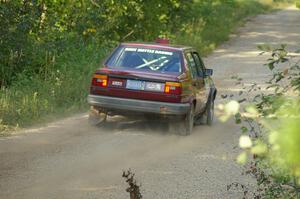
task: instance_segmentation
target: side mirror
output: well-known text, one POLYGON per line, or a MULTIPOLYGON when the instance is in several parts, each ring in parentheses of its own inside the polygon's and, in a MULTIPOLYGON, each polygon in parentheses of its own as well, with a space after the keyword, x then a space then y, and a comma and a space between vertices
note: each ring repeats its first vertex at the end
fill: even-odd
POLYGON ((213 69, 205 69, 204 75, 205 77, 210 76, 214 75, 213 74, 213 69))

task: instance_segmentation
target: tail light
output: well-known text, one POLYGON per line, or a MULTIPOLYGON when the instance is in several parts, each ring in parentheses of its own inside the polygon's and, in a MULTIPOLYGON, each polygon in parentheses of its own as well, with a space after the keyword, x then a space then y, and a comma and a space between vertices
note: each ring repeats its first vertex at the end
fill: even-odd
POLYGON ((181 94, 181 83, 175 82, 166 82, 165 85, 165 93, 176 94, 181 94))
POLYGON ((109 76, 105 75, 94 74, 92 81, 92 85, 94 86, 107 87, 108 83, 108 77, 109 76))

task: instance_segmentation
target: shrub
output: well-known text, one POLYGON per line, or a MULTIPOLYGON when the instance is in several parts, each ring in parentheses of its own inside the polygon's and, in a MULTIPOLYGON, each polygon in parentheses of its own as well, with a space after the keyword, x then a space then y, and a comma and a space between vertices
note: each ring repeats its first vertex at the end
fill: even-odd
MULTIPOLYGON (((258 47, 266 53, 270 53, 271 56, 265 66, 272 70, 273 76, 268 82, 267 91, 260 93, 243 105, 240 112, 234 111, 237 123, 241 124, 241 129, 243 134, 240 139, 240 147, 244 149, 237 159, 239 163, 245 163, 248 155, 253 155, 253 159, 250 162, 250 168, 248 172, 252 174, 256 177, 258 185, 257 193, 253 194, 260 198, 300 198, 300 159, 299 155, 300 147, 300 128, 299 124, 300 116, 300 70, 299 59, 292 56, 285 50, 286 46, 282 45, 276 49, 266 45, 258 47)), ((250 90, 260 90, 258 86, 254 85, 250 90)), ((234 107, 238 110, 239 104, 236 102, 234 107)), ((227 110, 227 115, 233 113, 227 110)))

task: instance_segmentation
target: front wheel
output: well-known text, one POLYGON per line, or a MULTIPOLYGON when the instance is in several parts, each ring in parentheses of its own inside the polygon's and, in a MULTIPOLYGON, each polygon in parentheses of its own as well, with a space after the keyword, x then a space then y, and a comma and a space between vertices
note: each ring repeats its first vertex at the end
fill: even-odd
POLYGON ((203 112, 201 116, 196 118, 195 124, 198 125, 204 125, 206 124, 210 126, 213 124, 214 118, 214 101, 213 99, 209 99, 206 105, 205 111, 203 112))

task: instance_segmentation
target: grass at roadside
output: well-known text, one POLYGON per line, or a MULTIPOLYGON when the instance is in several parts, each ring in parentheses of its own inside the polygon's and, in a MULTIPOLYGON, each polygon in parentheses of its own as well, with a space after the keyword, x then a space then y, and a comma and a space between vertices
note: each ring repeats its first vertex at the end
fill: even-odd
POLYGON ((89 47, 79 48, 74 48, 68 52, 57 58, 51 57, 56 60, 45 63, 44 67, 50 68, 47 73, 30 76, 29 77, 25 74, 19 74, 17 78, 11 86, 7 89, 2 89, 0 92, 0 112, 2 121, 0 124, 0 132, 6 131, 17 126, 24 127, 39 122, 48 121, 60 116, 66 116, 76 112, 86 110, 86 97, 89 86, 90 77, 96 67, 100 67, 101 59, 103 59, 108 48, 102 49, 96 48, 94 45, 89 47))
MULTIPOLYGON (((65 116, 77 112, 87 110, 86 98, 88 91, 91 75, 97 67, 101 67, 101 61, 117 42, 113 41, 108 41, 109 45, 97 45, 92 42, 84 42, 70 40, 66 45, 65 51, 58 55, 52 54, 46 49, 36 49, 37 53, 41 51, 36 59, 43 59, 40 72, 33 74, 25 71, 19 74, 8 88, 1 88, 0 93, 0 134, 15 127, 24 127, 35 123, 52 120, 58 116, 65 116)), ((230 34, 248 17, 269 11, 273 8, 277 8, 279 4, 274 4, 267 0, 259 1, 249 1, 245 0, 229 1, 209 1, 205 2, 195 0, 194 6, 189 16, 188 23, 184 24, 181 30, 170 30, 170 37, 174 42, 194 46, 203 54, 207 54, 222 42, 228 39, 230 34)))
POLYGON ((229 39, 230 34, 234 32, 236 28, 240 26, 245 22, 247 18, 260 14, 278 10, 292 4, 288 2, 280 0, 275 1, 273 0, 257 0, 259 1, 251 0, 249 1, 245 0, 231 1, 227 1, 227 3, 217 1, 213 2, 208 2, 204 3, 200 0, 196 1, 196 5, 192 11, 192 16, 199 16, 195 18, 191 17, 193 22, 186 24, 185 30, 177 34, 175 40, 176 43, 181 43, 193 46, 195 46, 202 55, 206 55, 211 52, 220 44, 225 41, 229 39))

